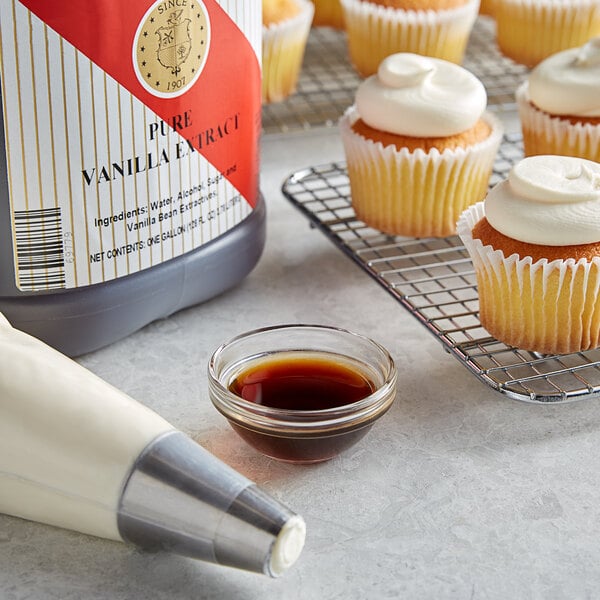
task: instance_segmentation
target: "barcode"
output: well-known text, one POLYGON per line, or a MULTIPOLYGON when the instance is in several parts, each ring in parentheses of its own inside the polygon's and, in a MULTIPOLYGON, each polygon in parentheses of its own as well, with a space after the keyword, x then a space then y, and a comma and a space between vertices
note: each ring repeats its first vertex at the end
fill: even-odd
POLYGON ((60 208, 50 208, 37 210, 15 211, 14 215, 18 281, 19 288, 23 291, 34 291, 61 288, 65 288, 64 249, 63 244, 61 212, 60 208))

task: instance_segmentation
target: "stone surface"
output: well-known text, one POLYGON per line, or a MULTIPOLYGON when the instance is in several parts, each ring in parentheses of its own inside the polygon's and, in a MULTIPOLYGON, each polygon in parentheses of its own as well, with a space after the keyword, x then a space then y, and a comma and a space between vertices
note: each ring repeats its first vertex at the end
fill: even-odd
POLYGON ((77 600, 187 599, 242 600, 449 598, 466 599, 595 598, 600 581, 600 505, 597 501, 600 476, 600 401, 592 399, 566 405, 538 406, 510 400, 476 380, 399 304, 319 233, 280 195, 282 179, 297 169, 344 158, 334 129, 296 135, 293 142, 273 135, 263 141, 262 187, 268 206, 268 240, 260 264, 238 287, 213 300, 153 324, 113 346, 78 359, 83 365, 150 407, 306 518, 308 530, 306 547, 297 564, 279 580, 170 555, 146 554, 129 546, 0 515, 0 599, 77 600), (240 441, 209 402, 205 367, 212 351, 225 340, 251 328, 287 322, 328 323, 370 335, 389 349, 399 368, 399 391, 393 407, 359 444, 335 460, 315 466, 293 466, 267 459, 240 441))

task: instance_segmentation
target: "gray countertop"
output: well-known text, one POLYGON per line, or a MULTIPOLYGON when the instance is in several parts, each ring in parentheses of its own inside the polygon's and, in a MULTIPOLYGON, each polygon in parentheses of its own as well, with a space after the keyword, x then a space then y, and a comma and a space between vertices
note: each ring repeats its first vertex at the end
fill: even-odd
POLYGON ((244 600, 440 598, 480 599, 529 598, 595 598, 600 584, 600 507, 599 496, 600 400, 592 399, 561 405, 534 405, 511 400, 481 383, 404 309, 306 220, 279 192, 284 177, 299 169, 344 158, 336 129, 322 128, 290 137, 271 135, 262 140, 262 187, 268 207, 268 234, 264 254, 257 267, 240 285, 217 298, 150 325, 122 341, 78 359, 80 363, 151 408, 304 517, 308 528, 306 547, 296 565, 279 580, 166 554, 147 554, 125 545, 0 515, 0 600, 48 599, 211 599, 244 600), (399 390, 392 408, 358 445, 333 460, 314 466, 293 466, 263 457, 240 440, 209 402, 205 372, 208 358, 217 345, 247 329, 289 321, 338 325, 371 336, 389 349, 399 368, 399 390))

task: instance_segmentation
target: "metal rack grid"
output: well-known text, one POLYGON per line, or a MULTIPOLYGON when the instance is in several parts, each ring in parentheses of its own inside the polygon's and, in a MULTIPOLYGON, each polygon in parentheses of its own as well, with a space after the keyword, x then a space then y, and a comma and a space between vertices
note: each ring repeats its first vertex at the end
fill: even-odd
MULTIPOLYGON (((327 27, 315 27, 310 32, 296 93, 281 102, 264 105, 262 109, 262 126, 264 134, 297 132, 314 128, 334 126, 347 107, 353 103, 356 89, 361 80, 349 62, 345 32, 327 27)), ((501 55, 493 42, 495 38, 495 23, 490 17, 479 16, 470 35, 463 65, 481 79, 487 91, 489 109, 498 112, 510 111, 515 109, 514 91, 528 71, 524 66, 515 63, 501 55)))
MULTIPOLYGON (((355 261, 436 337, 449 352, 486 384, 514 399, 540 403, 566 402, 600 394, 600 349, 566 355, 540 355, 508 346, 496 340, 480 325, 478 314, 478 298, 473 267, 466 250, 457 236, 440 239, 421 239, 389 236, 370 228, 356 218, 350 202, 350 192, 345 163, 333 163, 296 172, 286 179, 282 187, 283 195, 347 255, 355 261)), ((491 184, 505 178, 510 166, 522 157, 521 135, 512 134, 505 137, 498 153, 491 184)))

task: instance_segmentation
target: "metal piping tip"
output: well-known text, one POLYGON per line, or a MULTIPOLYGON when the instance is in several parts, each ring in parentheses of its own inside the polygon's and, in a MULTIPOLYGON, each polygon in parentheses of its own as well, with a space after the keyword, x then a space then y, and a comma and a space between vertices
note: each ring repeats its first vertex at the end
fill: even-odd
POLYGON ((252 482, 205 450, 182 432, 174 431, 155 439, 139 457, 124 488, 118 511, 118 527, 123 540, 147 550, 163 550, 211 562, 277 577, 294 564, 302 551, 306 532, 304 520, 258 487, 252 482))

